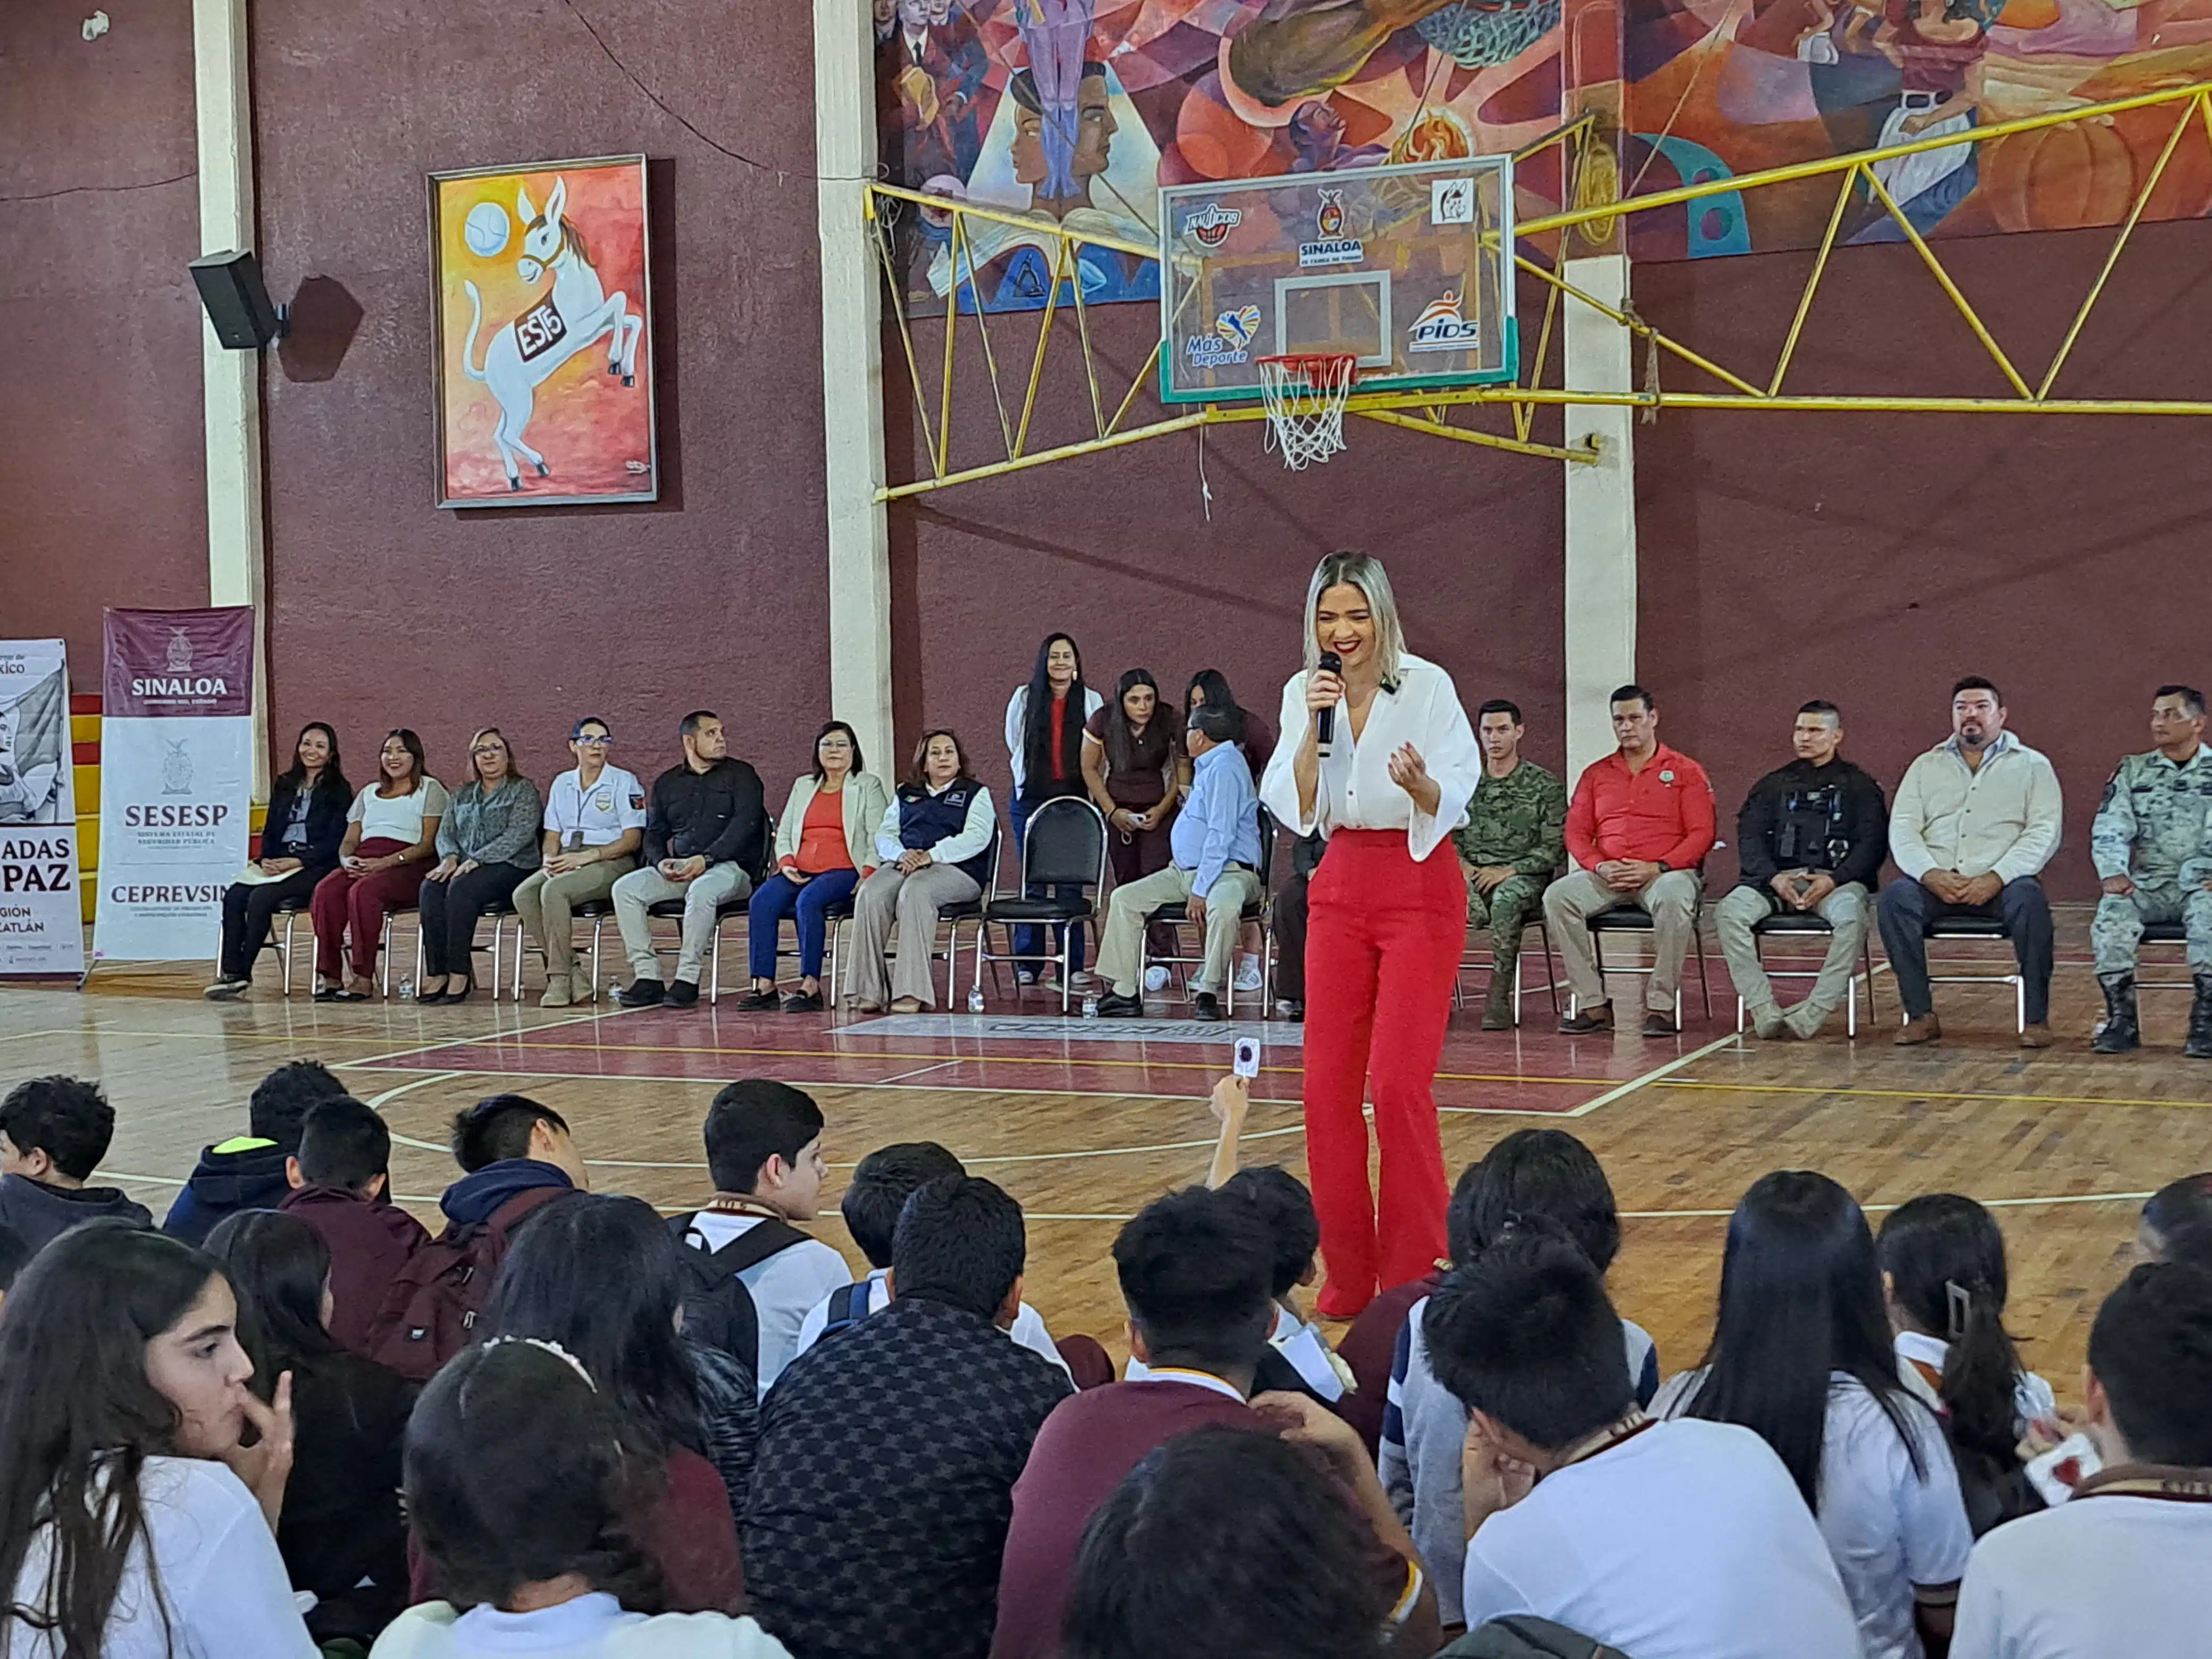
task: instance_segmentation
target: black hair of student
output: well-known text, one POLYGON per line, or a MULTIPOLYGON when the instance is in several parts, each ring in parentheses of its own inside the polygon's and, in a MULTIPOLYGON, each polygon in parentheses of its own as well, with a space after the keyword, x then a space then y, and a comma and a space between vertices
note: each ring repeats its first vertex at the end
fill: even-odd
POLYGON ((1312 1268, 1320 1247, 1320 1231, 1315 1203, 1308 1186, 1279 1165, 1249 1166, 1235 1173, 1219 1189, 1251 1204, 1267 1228, 1272 1243, 1271 1296, 1278 1299, 1288 1294, 1312 1268))
MULTIPOLYGON (((0 1583, 17 1586, 29 1544, 44 1521, 54 1522, 48 1593, 37 1600, 52 1616, 37 1618, 59 1659, 99 1659, 118 1588, 132 1553, 149 1547, 141 1480, 147 1456, 175 1454, 181 1415, 146 1377, 146 1346, 183 1318, 218 1271, 208 1255, 168 1236, 111 1218, 70 1228, 39 1253, 10 1291, 0 1322, 0 1583)), ((6 1629, 31 1627, 24 1602, 14 1601, 0 1638, 7 1648, 6 1629)), ((165 1626, 170 1614, 157 1577, 151 1586, 165 1626)))
POLYGON ((1196 732, 1215 744, 1232 744, 1237 740, 1240 724, 1236 713, 1207 704, 1200 706, 1190 712, 1187 725, 1189 731, 1196 732))
POLYGON ((702 724, 710 720, 719 720, 720 717, 714 710, 697 709, 685 714, 679 723, 679 738, 695 738, 702 724))
POLYGON ((1873 1237, 1859 1205, 1840 1184, 1815 1171, 1773 1171, 1753 1184, 1735 1208, 1728 1230, 1714 1337, 1704 1359, 1705 1374, 1686 1401, 1683 1415, 1746 1425, 1759 1434, 1780 1456, 1809 1507, 1816 1510, 1831 1375, 1841 1370, 1868 1389, 1903 1441, 1916 1477, 1926 1477, 1921 1434, 1934 1425, 1932 1413, 1903 1386, 1893 1344, 1873 1237))
POLYGON ((1095 1512, 1085 1530, 1069 1588, 1061 1650, 1067 1659, 1152 1659, 1167 1652, 1237 1656, 1241 1659, 1377 1659, 1389 1650, 1387 1625, 1395 1601, 1390 1578, 1378 1571, 1374 1537, 1334 1479, 1305 1449, 1270 1435, 1210 1425, 1175 1437, 1146 1456, 1095 1512))
POLYGON ((1493 1238, 1472 1261, 1452 1268, 1429 1298, 1421 1325, 1430 1363, 1439 1382, 1457 1398, 1546 1451, 1559 1450, 1623 1418, 1637 1401, 1623 1346, 1621 1322, 1606 1294, 1601 1276, 1564 1229, 1541 1218, 1532 1218, 1493 1238))
POLYGON ((1448 1212, 1448 1244, 1455 1264, 1471 1260, 1515 1221, 1539 1215, 1559 1223, 1601 1276, 1608 1271, 1620 1247, 1620 1228, 1615 1198, 1600 1163, 1583 1143, 1567 1132, 1547 1127, 1519 1130, 1501 1139, 1481 1162, 1469 1167, 1455 1192, 1448 1212))
POLYGON ((57 1170, 69 1178, 82 1182, 93 1173, 111 1146, 115 1114, 97 1082, 57 1074, 27 1079, 14 1086, 0 1102, 0 1130, 21 1152, 44 1150, 57 1170))
POLYGON ((1476 724, 1479 728, 1481 718, 1494 713, 1506 714, 1516 727, 1525 725, 1522 709, 1517 704, 1508 699, 1494 698, 1485 701, 1476 711, 1476 724))
POLYGON ((407 1427, 403 1467, 407 1515, 447 1597, 459 1606, 504 1605, 521 1586, 579 1573, 593 1590, 615 1594, 625 1609, 651 1613, 663 1607, 665 1592, 628 1517, 649 1513, 662 1464, 641 1445, 612 1395, 599 1391, 564 1359, 530 1343, 502 1342, 465 1348, 432 1378, 415 1407, 407 1427))
POLYGON ((487 1097, 454 1117, 450 1144, 455 1160, 465 1173, 474 1173, 495 1163, 528 1157, 534 1127, 541 1121, 564 1133, 568 1132, 568 1122, 556 1110, 522 1095, 505 1092, 487 1097))
POLYGON ((246 1210, 228 1216, 209 1233, 204 1248, 228 1279, 238 1305, 238 1338, 254 1365, 252 1390, 264 1400, 272 1398, 277 1378, 286 1370, 297 1372, 338 1351, 322 1323, 322 1298, 331 1267, 331 1252, 319 1232, 295 1215, 272 1210, 246 1210))
POLYGON ((299 745, 310 732, 321 732, 329 747, 329 758, 316 781, 315 794, 327 800, 350 802, 355 791, 345 777, 340 760, 338 740, 334 727, 321 720, 310 720, 303 726, 295 739, 290 766, 274 781, 296 791, 307 782, 307 769, 299 757, 299 745))
POLYGON ((1111 1249, 1119 1284, 1131 1322, 1144 1338, 1153 1364, 1186 1362, 1212 1371, 1252 1366, 1264 1355, 1273 1318, 1274 1237, 1256 1206, 1194 1185, 1153 1200, 1121 1228, 1111 1249))
POLYGON ((1061 706, 1061 748, 1064 763, 1072 769, 1079 766, 1086 710, 1086 688, 1082 672, 1080 653, 1071 635, 1056 631, 1047 635, 1038 648, 1027 690, 1024 714, 1024 775, 1030 788, 1042 787, 1050 781, 1053 744, 1049 724, 1054 701, 1047 665, 1053 645, 1066 641, 1076 658, 1076 674, 1061 706))
POLYGON ((2154 694, 2154 700, 2170 696, 2180 697, 2183 701, 2185 712, 2192 718, 2201 717, 2205 714, 2206 705, 2205 695, 2200 690, 2187 685, 2176 684, 2160 686, 2154 694))
POLYGON ((271 1141, 289 1153, 296 1153, 307 1113, 315 1105, 327 1100, 349 1097, 349 1090, 321 1061, 298 1059, 273 1069, 254 1089, 249 1099, 249 1132, 254 1137, 271 1141))
POLYGON ((865 761, 857 732, 848 722, 834 719, 826 722, 817 733, 810 752, 811 775, 817 785, 826 781, 827 775, 820 758, 819 747, 822 740, 835 732, 843 732, 850 745, 853 757, 848 775, 856 775, 865 770, 865 761))
POLYGON ((1832 715, 1835 716, 1835 724, 1839 726, 1843 723, 1839 707, 1832 701, 1823 698, 1815 698, 1802 703, 1797 712, 1800 715, 1813 714, 1832 715))
POLYGON ((1152 690, 1155 697, 1154 709, 1147 722, 1147 730, 1158 730, 1156 724, 1166 719, 1158 681, 1148 669, 1136 668, 1123 672, 1117 683, 1109 718, 1104 721, 1105 735, 1103 743, 1111 772, 1125 774, 1136 770, 1138 760, 1125 707, 1125 700, 1131 690, 1142 687, 1152 690))
POLYGON ((770 1156, 780 1156, 787 1164, 795 1163, 801 1151, 823 1133, 824 1120, 818 1106, 806 1093, 789 1085, 770 1079, 751 1079, 732 1082, 716 1094, 705 1121, 703 1136, 709 1174, 718 1192, 743 1194, 754 1192, 762 1169, 770 1156))
POLYGON ((395 794, 388 793, 393 781, 383 772, 380 757, 378 764, 376 790, 380 798, 393 799, 415 793, 421 788, 427 774, 426 750, 419 734, 410 728, 394 728, 386 733, 386 743, 397 739, 410 757, 410 772, 404 788, 395 794))
POLYGON ((27 1241, 12 1227, 0 1224, 0 1295, 3 1295, 11 1290, 16 1279, 30 1260, 32 1254, 27 1241))
POLYGON ((1656 699, 1646 688, 1632 682, 1618 687, 1613 691, 1608 699, 1608 708, 1623 701, 1640 701, 1647 713, 1656 711, 1656 699))
POLYGON ((703 1450, 697 1372, 675 1322, 686 1283, 678 1242, 653 1207, 634 1196, 582 1194, 538 1208, 516 1230, 477 1328, 484 1334, 555 1342, 580 1362, 603 1393, 617 1401, 656 1450, 679 1444, 703 1450))
POLYGON ((1887 1217, 1880 1230, 1877 1254, 1896 1304, 1924 1333, 1948 1341, 1939 1393, 1948 1412, 1951 1438, 1959 1445, 1997 1460, 2011 1460, 2017 1440, 2015 1394, 2021 1366, 2017 1347, 2002 1322, 2009 1287, 2003 1237, 1991 1212, 1971 1198, 1948 1193, 1914 1197, 1887 1217))
POLYGON ((1194 693, 1203 691, 1205 706, 1228 708, 1233 712, 1236 721, 1235 742, 1243 743, 1247 740, 1249 727, 1248 714, 1237 702, 1225 676, 1218 669, 1203 668, 1194 673, 1187 685, 1183 699, 1183 710, 1186 724, 1192 708, 1194 693))
POLYGON ((1962 678, 1954 684, 1952 694, 1954 699, 1962 692, 1977 690, 1988 691, 2001 708, 2003 704, 2003 698, 1998 688, 1993 681, 1979 675, 1970 675, 1962 678))
POLYGON ((993 1182, 975 1176, 948 1175, 923 1184, 907 1200, 895 1232, 891 1267, 894 1297, 939 1302, 994 1321, 1024 1270, 1026 1252, 1025 1223, 1019 1204, 993 1182))
POLYGON ((308 1113, 302 1127, 296 1157, 306 1184, 362 1193, 380 1176, 388 1175, 392 1139, 388 1127, 377 1111, 349 1095, 319 1103, 308 1113))
POLYGON ((893 1144, 872 1152, 860 1161, 841 1200, 840 1211, 854 1239, 873 1268, 890 1267, 897 1223, 908 1200, 922 1186, 942 1176, 965 1175, 964 1167, 955 1155, 934 1141, 893 1144))
POLYGON ((2141 1216, 2143 1228, 2152 1236, 2160 1259, 2187 1261, 2212 1269, 2212 1172, 2200 1172, 2174 1181, 2160 1188, 2144 1205, 2141 1216))
POLYGON ((2212 1466, 2212 1273, 2189 1262, 2169 1262, 2139 1265, 2105 1301, 2092 1327, 2087 1362, 2106 1396, 2112 1414, 2134 1461, 2200 1468, 2212 1466))

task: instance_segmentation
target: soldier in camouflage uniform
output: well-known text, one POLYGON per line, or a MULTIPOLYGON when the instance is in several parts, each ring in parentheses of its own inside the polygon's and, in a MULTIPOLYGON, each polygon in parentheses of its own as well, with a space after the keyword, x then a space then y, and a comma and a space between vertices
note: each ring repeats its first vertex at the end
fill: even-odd
POLYGON ((2091 854, 2104 890, 2090 930, 2096 970, 2108 1012, 2091 1044, 2095 1053, 2118 1054, 2140 1044, 2135 976, 2137 949, 2146 923, 2184 921, 2195 994, 2185 1054, 2212 1059, 2212 841, 2207 835, 2208 811, 2212 811, 2212 749, 2204 745, 2205 706, 2203 694, 2191 687, 2160 687, 2151 710, 2152 751, 2124 757, 2106 787, 2093 825, 2091 854))
POLYGON ((1484 1030, 1508 1030, 1513 1023, 1511 998, 1522 935, 1528 918, 1539 913, 1543 890, 1565 860, 1564 824, 1569 799, 1562 780, 1517 753, 1524 727, 1518 707, 1503 699, 1483 703, 1477 717, 1477 734, 1485 753, 1485 771, 1468 807, 1468 823, 1454 833, 1454 842, 1468 878, 1468 911, 1469 925, 1490 929, 1493 967, 1481 1024, 1484 1030))

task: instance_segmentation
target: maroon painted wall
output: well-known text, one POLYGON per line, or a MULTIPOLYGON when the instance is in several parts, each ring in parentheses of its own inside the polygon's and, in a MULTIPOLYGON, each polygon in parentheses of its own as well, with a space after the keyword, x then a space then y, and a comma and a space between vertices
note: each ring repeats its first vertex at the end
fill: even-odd
POLYGON ((369 776, 374 742, 394 724, 420 729, 441 776, 465 776, 464 742, 476 726, 501 724, 540 782, 570 763, 559 744, 574 714, 602 713, 616 727, 617 761, 648 776, 676 754, 675 721, 694 706, 717 708, 775 796, 806 757, 827 692, 826 586, 809 10, 598 0, 586 9, 599 39, 560 0, 394 0, 369 12, 301 0, 256 0, 252 16, 262 246, 280 300, 310 283, 313 317, 269 376, 268 439, 274 728, 280 745, 309 717, 337 723, 356 779, 369 776), (435 169, 639 152, 648 155, 662 499, 653 506, 436 511, 424 174, 435 169))
POLYGON ((99 689, 101 607, 202 605, 207 597, 199 307, 185 267, 198 251, 190 7, 167 0, 109 0, 110 33, 87 43, 80 27, 93 8, 73 0, 11 0, 0 9, 0 333, 8 342, 0 384, 0 629, 13 636, 64 636, 79 690, 99 689))

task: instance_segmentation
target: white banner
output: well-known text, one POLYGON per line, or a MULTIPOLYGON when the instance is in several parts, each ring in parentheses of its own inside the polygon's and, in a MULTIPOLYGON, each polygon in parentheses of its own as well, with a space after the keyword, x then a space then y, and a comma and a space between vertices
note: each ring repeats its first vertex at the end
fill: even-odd
POLYGON ((240 609, 176 612, 107 611, 102 749, 101 827, 93 960, 206 960, 218 952, 222 896, 248 863, 252 787, 251 612, 240 609))
POLYGON ((79 975, 83 969, 83 951, 65 644, 58 640, 0 641, 0 975, 79 975))

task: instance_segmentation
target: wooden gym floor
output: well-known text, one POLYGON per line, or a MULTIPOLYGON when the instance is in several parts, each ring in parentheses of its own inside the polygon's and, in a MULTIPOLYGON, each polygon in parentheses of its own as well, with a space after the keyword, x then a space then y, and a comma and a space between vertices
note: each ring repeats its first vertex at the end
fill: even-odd
MULTIPOLYGON (((937 1139, 1018 1196, 1030 1216, 1028 1296, 1056 1333, 1091 1331, 1121 1352, 1121 1317, 1108 1250, 1118 1224, 1152 1195, 1203 1177, 1214 1133, 1203 1100, 1239 1030, 1269 1040, 1244 1143, 1247 1162, 1279 1161, 1302 1173, 1297 1028, 1276 1021, 1200 1028, 1167 1019, 1097 1026, 1059 1016, 1057 998, 998 999, 981 1024, 959 1015, 880 1019, 690 1011, 539 1010, 534 999, 421 1010, 410 1002, 331 1006, 276 994, 274 962, 264 962, 263 988, 241 1004, 204 1003, 199 974, 170 967, 103 966, 87 992, 17 987, 0 994, 0 1085, 57 1070, 102 1079, 120 1120, 106 1175, 161 1214, 203 1145, 244 1133, 246 1097, 269 1067, 302 1055, 329 1062, 392 1124, 397 1194, 434 1226, 436 1196, 455 1173, 442 1145, 452 1114, 498 1088, 523 1090, 561 1110, 575 1127, 598 1190, 630 1193, 675 1210, 708 1192, 697 1127, 716 1088, 738 1076, 769 1075, 806 1086, 824 1109, 834 1174, 818 1231, 859 1263, 834 1207, 844 1171, 867 1150, 894 1140, 937 1139)), ((2013 1327, 2032 1364, 2073 1395, 2090 1318, 2124 1267, 2141 1200, 2171 1177, 2212 1165, 2212 1066, 2179 1057, 2185 995, 2146 994, 2148 1047, 2133 1057, 2093 1057, 2085 1048, 2098 1000, 2085 955, 2087 910, 2062 910, 2052 1049, 2030 1054, 2015 1047, 2009 987, 1938 986, 1947 1040, 1917 1050, 1891 1046, 1898 1006, 1887 974, 1875 980, 1879 1012, 1847 1042, 1838 1017, 1816 1044, 1739 1040, 1723 966, 1710 942, 1715 1018, 1704 1020, 1692 966, 1680 1038, 1558 1036, 1539 983, 1518 1033, 1480 1033, 1474 1005, 1455 1017, 1437 1085, 1448 1165, 1455 1172, 1514 1127, 1558 1120, 1589 1142, 1607 1169, 1626 1220, 1612 1288, 1621 1310, 1651 1329, 1668 1370, 1692 1363, 1708 1334, 1727 1213, 1752 1180, 1778 1166, 1825 1170, 1875 1208, 1937 1189, 1963 1191, 1996 1206, 2010 1243, 2013 1327)), ((2009 963, 1978 947, 1950 945, 1988 969, 2009 963)), ((742 976, 735 939, 726 945, 726 975, 742 976)), ((1613 990, 1626 1008, 1641 981, 1622 978, 1613 990)))

